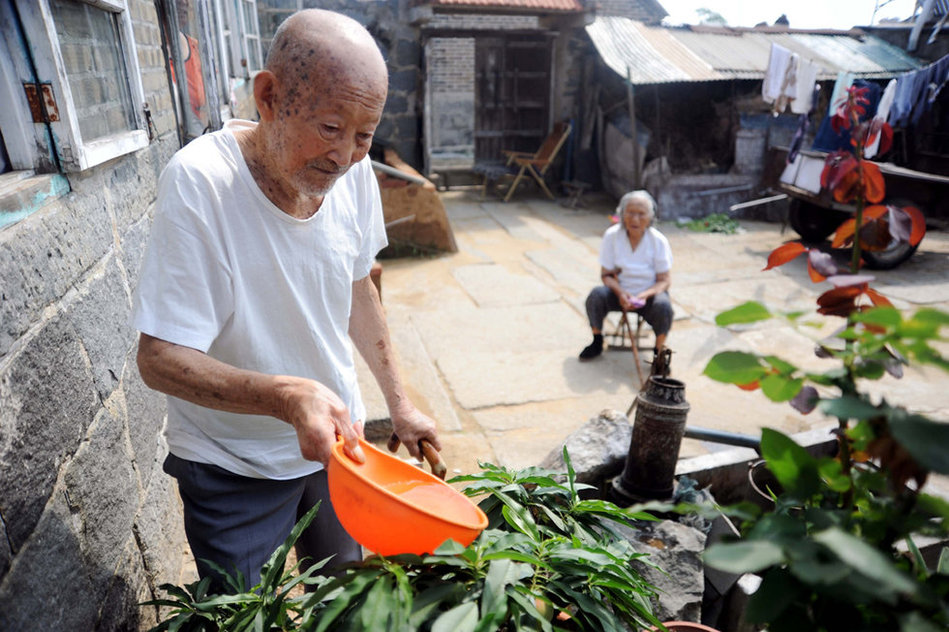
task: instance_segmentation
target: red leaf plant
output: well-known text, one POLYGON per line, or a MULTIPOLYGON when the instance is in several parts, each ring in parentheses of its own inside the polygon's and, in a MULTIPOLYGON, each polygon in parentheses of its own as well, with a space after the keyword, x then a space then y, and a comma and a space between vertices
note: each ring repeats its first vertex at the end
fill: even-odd
POLYGON ((852 247, 850 275, 841 275, 830 255, 796 242, 784 243, 769 254, 766 270, 785 264, 804 253, 808 254, 807 270, 812 282, 832 281, 835 287, 818 297, 818 312, 846 317, 871 305, 890 305, 889 301, 867 285, 872 278, 855 276, 862 262, 860 251, 884 251, 895 241, 907 242, 911 245, 917 245, 925 234, 925 220, 918 208, 881 204, 885 197, 885 181, 878 165, 864 158, 864 148, 879 139, 879 155, 885 154, 892 145, 892 127, 881 120, 860 121, 866 113, 869 102, 866 87, 851 87, 837 106, 830 123, 838 134, 846 130, 851 130, 851 151, 839 150, 828 154, 821 176, 821 185, 830 191, 835 201, 844 204, 854 204, 854 217, 843 222, 836 230, 831 244, 833 248, 852 247))

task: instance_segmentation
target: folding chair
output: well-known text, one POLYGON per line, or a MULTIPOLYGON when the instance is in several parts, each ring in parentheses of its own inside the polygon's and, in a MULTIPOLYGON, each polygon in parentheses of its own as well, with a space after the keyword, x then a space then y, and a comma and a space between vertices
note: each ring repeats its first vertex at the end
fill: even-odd
POLYGON ((497 164, 475 165, 474 172, 483 174, 482 193, 482 198, 485 198, 489 182, 498 180, 502 177, 509 176, 514 178, 504 198, 505 203, 510 200, 517 187, 526 176, 531 176, 539 185, 549 199, 556 199, 547 186, 544 180, 544 176, 568 137, 572 128, 568 121, 562 121, 555 124, 552 130, 536 153, 521 152, 508 150, 503 150, 502 154, 506 156, 505 164, 497 164))

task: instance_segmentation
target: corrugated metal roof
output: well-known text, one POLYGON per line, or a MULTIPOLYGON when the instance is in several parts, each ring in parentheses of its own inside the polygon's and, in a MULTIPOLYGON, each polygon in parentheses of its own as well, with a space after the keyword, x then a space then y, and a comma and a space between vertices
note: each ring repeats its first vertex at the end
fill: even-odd
POLYGON ((764 78, 772 43, 780 45, 806 59, 812 60, 824 69, 819 78, 831 79, 840 71, 852 72, 856 77, 873 78, 886 78, 921 67, 923 63, 877 37, 857 31, 799 31, 769 28, 765 29, 731 28, 727 27, 675 28, 648 25, 625 18, 599 17, 586 29, 604 62, 624 79, 629 66, 634 84, 764 78))
POLYGON ((599 17, 585 29, 604 62, 612 69, 625 78, 629 71, 633 84, 699 81, 726 78, 717 74, 712 67, 669 34, 668 30, 660 28, 650 28, 641 22, 619 17, 599 17))
POLYGON ((436 8, 447 8, 458 9, 462 8, 481 9, 502 9, 524 11, 522 10, 564 12, 580 12, 584 10, 580 0, 432 0, 427 2, 419 3, 436 8))

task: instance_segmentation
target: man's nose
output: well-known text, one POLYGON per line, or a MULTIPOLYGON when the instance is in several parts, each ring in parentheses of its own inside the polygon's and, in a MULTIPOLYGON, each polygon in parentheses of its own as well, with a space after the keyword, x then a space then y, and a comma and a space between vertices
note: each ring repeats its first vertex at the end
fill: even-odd
POLYGON ((326 156, 335 163, 339 167, 347 167, 351 164, 356 151, 356 143, 354 138, 343 137, 335 141, 332 145, 326 156))

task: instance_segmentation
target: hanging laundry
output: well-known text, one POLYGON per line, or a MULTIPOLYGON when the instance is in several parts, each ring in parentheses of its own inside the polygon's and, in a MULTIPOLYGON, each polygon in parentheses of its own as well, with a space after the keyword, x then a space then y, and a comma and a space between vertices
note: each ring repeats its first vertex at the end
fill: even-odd
POLYGON ((905 73, 897 77, 897 84, 894 99, 890 109, 889 123, 896 128, 906 127, 917 124, 924 113, 928 111, 939 92, 945 84, 949 75, 949 54, 921 69, 905 73))
MULTIPOLYGON (((832 127, 831 120, 837 109, 832 105, 828 110, 815 136, 811 149, 830 152, 840 149, 849 149, 851 129, 844 129, 838 134, 832 127)), ((871 119, 876 113, 881 95, 881 89, 878 84, 859 79, 852 82, 854 87, 867 87, 866 97, 868 102, 865 106, 866 110, 860 121, 871 119)), ((839 104, 840 98, 836 101, 832 100, 831 104, 839 104)))
POLYGON ((815 93, 814 88, 819 74, 822 69, 816 63, 802 58, 799 60, 796 72, 796 85, 794 97, 790 104, 790 108, 793 113, 800 114, 806 114, 811 111, 813 104, 812 97, 815 93))
POLYGON ((762 96, 765 102, 771 104, 781 97, 784 93, 788 71, 792 61, 792 53, 787 49, 779 45, 772 43, 770 51, 769 60, 762 87, 762 96))
POLYGON ((834 87, 829 104, 830 112, 828 113, 832 116, 841 101, 846 95, 846 90, 853 84, 854 76, 851 72, 842 71, 838 72, 834 87))
MULTIPOLYGON (((874 119, 886 122, 889 117, 890 110, 895 99, 897 84, 897 79, 891 79, 884 90, 879 102, 874 119)), ((866 147, 864 155, 868 160, 877 155, 882 134, 878 134, 873 142, 866 147)))

